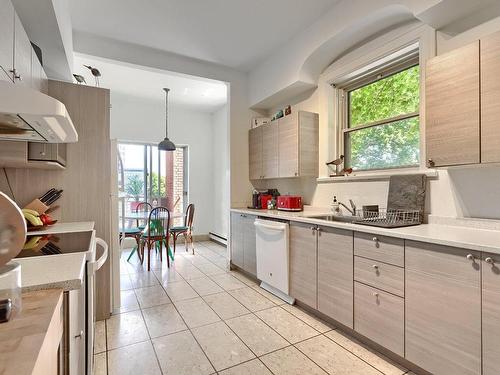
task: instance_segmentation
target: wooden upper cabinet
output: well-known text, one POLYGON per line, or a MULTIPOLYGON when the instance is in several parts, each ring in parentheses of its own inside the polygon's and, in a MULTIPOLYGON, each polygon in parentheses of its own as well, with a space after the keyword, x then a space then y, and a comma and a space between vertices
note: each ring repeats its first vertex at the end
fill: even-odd
POLYGON ((15 36, 14 55, 14 66, 17 74, 13 77, 16 84, 20 84, 31 87, 32 83, 31 71, 32 59, 32 46, 19 18, 16 13, 15 20, 15 25, 14 32, 15 36))
POLYGON ((297 113, 293 113, 278 120, 279 152, 279 177, 297 177, 299 174, 299 132, 298 115, 297 113))
POLYGON ((289 244, 290 264, 289 271, 290 295, 305 304, 313 308, 317 308, 317 231, 311 229, 311 225, 293 222, 290 225, 290 240, 289 244))
POLYGON ((257 127, 249 131, 249 178, 252 180, 259 179, 263 178, 262 167, 262 161, 263 153, 262 149, 263 145, 263 131, 262 127, 257 127))
POLYGON ((353 328, 353 232, 345 230, 326 227, 320 227, 318 234, 318 310, 328 316, 338 321, 348 327, 353 328))
POLYGON ((14 65, 14 21, 15 13, 14 8, 10 0, 0 0, 0 79, 11 81, 13 80, 12 70, 14 65))
POLYGON ((271 123, 271 124, 262 125, 262 178, 274 178, 278 177, 278 146, 277 148, 278 140, 278 128, 275 124, 271 123))
POLYGON ((436 57, 428 61, 426 68, 425 96, 426 116, 426 154, 428 161, 428 166, 447 166, 480 163, 480 84, 479 61, 479 41, 473 43, 436 57))
POLYGON ((485 163, 496 162, 500 162, 500 64, 500 32, 495 33, 480 40, 480 44, 481 56, 480 54, 481 74, 481 162, 485 163))
POLYGON ((477 375, 481 373, 481 256, 478 252, 426 243, 406 241, 405 252, 405 280, 406 284, 405 297, 406 320, 405 345, 405 358, 432 374, 450 374, 477 375))
POLYGON ((491 254, 484 253, 482 261, 482 325, 483 369, 483 375, 497 375, 500 371, 500 256, 491 254))

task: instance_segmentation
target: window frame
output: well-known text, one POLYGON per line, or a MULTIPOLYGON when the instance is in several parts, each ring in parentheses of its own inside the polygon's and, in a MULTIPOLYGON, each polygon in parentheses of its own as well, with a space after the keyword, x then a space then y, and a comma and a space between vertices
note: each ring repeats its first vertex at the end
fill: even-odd
MULTIPOLYGON (((349 93, 352 91, 376 82, 411 68, 420 65, 420 58, 418 49, 407 55, 403 56, 399 59, 379 66, 369 72, 338 85, 332 84, 337 92, 337 104, 339 109, 338 114, 338 144, 339 156, 344 155, 344 164, 346 168, 351 167, 350 160, 349 144, 346 138, 353 132, 378 126, 385 126, 403 120, 416 117, 420 119, 420 105, 417 111, 403 114, 365 124, 361 124, 351 128, 349 126, 350 122, 350 108, 349 93)), ((419 159, 417 163, 384 168, 357 169, 356 172, 371 172, 402 169, 415 168, 420 167, 422 155, 419 145, 419 159)), ((419 126, 419 133, 421 136, 421 129, 419 126)))

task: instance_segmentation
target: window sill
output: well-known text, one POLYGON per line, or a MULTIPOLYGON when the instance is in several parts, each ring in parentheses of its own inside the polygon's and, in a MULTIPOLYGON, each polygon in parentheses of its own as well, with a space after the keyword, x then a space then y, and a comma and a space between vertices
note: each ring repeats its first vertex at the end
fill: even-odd
POLYGON ((438 178, 438 171, 434 169, 402 169, 400 170, 392 170, 372 172, 360 172, 354 173, 348 176, 326 177, 321 177, 317 178, 317 183, 331 183, 344 182, 367 181, 376 181, 389 180, 390 177, 396 175, 423 174, 430 178, 438 178))

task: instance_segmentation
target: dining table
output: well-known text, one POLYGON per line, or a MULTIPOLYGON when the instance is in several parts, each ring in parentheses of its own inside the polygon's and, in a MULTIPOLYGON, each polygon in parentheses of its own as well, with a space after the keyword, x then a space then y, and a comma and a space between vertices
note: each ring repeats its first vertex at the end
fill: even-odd
MULTIPOLYGON (((138 212, 126 212, 121 215, 122 224, 122 238, 125 238, 125 220, 134 220, 143 221, 147 223, 148 219, 149 219, 150 211, 140 211, 138 212)), ((186 214, 183 212, 170 212, 170 220, 178 218, 183 218, 186 214)), ((155 215, 154 219, 160 219, 165 218, 166 214, 162 212, 155 215)), ((167 256, 170 256, 171 260, 174 261, 174 255, 169 246, 167 250, 167 256)), ((123 243, 126 241, 120 241, 120 254, 123 249, 123 243)), ((147 232, 147 224, 142 232, 147 232)))

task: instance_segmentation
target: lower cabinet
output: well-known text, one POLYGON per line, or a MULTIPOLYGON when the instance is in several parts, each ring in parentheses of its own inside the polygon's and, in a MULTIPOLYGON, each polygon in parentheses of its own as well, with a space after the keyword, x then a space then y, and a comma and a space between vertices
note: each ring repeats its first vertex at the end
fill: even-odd
POLYGON ((472 251, 425 243, 406 241, 405 255, 406 263, 405 275, 406 281, 405 300, 406 304, 405 359, 434 374, 472 374, 476 375, 481 373, 481 260, 480 253, 472 251))
POLYGON ((69 373, 73 375, 81 375, 85 374, 86 360, 86 341, 85 332, 86 328, 85 303, 85 292, 84 287, 80 289, 74 290, 68 292, 69 304, 68 318, 69 334, 69 356, 68 360, 69 364, 69 373))
POLYGON ((290 267, 289 272, 290 286, 289 291, 291 296, 313 308, 317 308, 317 226, 313 226, 301 223, 291 222, 290 225, 289 251, 290 255, 290 267))
POLYGON ((337 229, 328 227, 318 227, 318 280, 317 284, 318 290, 318 310, 348 327, 353 328, 353 231, 337 229))
POLYGON ((355 281, 354 294, 354 330, 382 346, 401 356, 404 356, 404 299, 402 298, 355 281))
POLYGON ((482 325, 483 369, 483 375, 495 375, 499 373, 500 369, 500 255, 483 254, 482 265, 482 325))
POLYGON ((231 215, 231 262, 238 267, 248 272, 253 275, 256 275, 256 253, 255 230, 254 224, 255 216, 251 215, 236 213, 232 212, 231 215))

